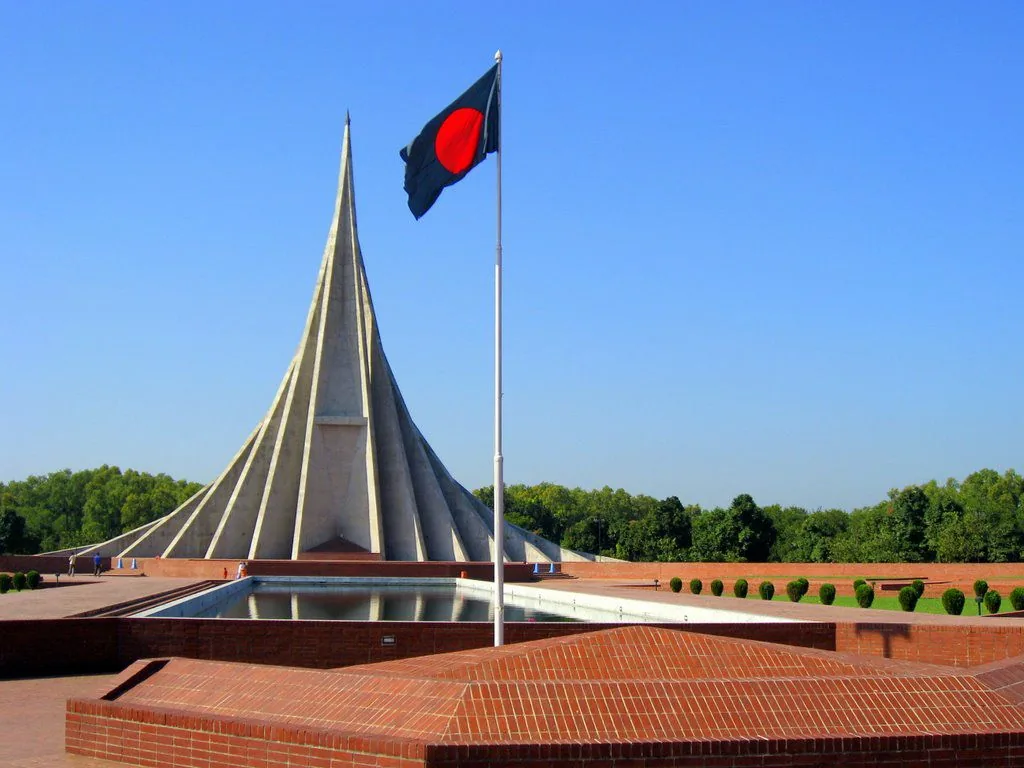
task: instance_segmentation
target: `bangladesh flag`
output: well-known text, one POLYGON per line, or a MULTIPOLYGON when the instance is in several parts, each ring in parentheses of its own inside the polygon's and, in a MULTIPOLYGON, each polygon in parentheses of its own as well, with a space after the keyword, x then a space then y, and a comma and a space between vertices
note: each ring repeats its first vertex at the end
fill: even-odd
POLYGON ((409 145, 399 152, 406 166, 404 187, 408 195, 408 207, 418 220, 430 209, 444 188, 459 181, 488 154, 500 148, 498 131, 500 99, 497 63, 464 93, 425 125, 409 145))

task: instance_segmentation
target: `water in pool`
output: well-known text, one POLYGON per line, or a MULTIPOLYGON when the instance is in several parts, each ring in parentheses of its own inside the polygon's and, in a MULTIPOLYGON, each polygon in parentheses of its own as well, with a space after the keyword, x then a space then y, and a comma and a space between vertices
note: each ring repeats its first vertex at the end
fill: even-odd
MULTIPOLYGON (((492 605, 487 594, 462 591, 453 586, 347 586, 342 590, 314 584, 296 585, 273 583, 257 583, 251 592, 238 594, 222 602, 190 615, 197 618, 273 619, 377 621, 439 621, 482 622, 493 621, 492 605)), ((534 608, 505 602, 505 621, 574 621, 574 619, 534 608)))

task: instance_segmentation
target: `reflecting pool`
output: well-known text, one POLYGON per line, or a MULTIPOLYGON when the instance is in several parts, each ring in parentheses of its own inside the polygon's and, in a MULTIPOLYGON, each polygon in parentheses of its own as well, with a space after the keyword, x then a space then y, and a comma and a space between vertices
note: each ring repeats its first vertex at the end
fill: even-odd
MULTIPOLYGON (((493 621, 493 608, 488 594, 447 585, 387 586, 372 586, 305 584, 289 584, 257 582, 251 590, 239 591, 218 602, 184 615, 198 618, 271 619, 371 621, 437 621, 480 622, 493 621)), ((505 602, 505 620, 510 622, 525 621, 576 621, 572 617, 531 606, 505 602)))

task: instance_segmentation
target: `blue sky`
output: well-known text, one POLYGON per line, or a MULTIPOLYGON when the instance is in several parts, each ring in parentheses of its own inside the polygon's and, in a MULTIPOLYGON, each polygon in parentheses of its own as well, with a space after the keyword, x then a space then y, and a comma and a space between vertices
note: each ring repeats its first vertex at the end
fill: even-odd
POLYGON ((1014 3, 675 3, 531 2, 484 7, 471 3, 0 2, 0 361, 0 479, 108 463, 208 482, 219 473, 266 410, 298 342, 330 220, 345 109, 351 109, 360 234, 384 345, 413 417, 451 472, 470 488, 491 482, 494 158, 449 190, 419 223, 406 210, 398 149, 489 66, 497 47, 505 52, 504 108, 506 479, 617 488, 716 506, 745 491, 759 502, 850 508, 875 502, 891 487, 1021 465, 1024 137, 1024 7, 1014 3))

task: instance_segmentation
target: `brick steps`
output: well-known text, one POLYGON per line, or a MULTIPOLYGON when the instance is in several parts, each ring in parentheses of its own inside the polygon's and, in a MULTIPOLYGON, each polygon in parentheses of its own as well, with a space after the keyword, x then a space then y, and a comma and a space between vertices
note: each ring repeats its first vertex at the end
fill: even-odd
POLYGON ((70 618, 105 618, 123 616, 149 608, 203 591, 224 582, 212 580, 207 580, 136 599, 74 614, 70 618))

